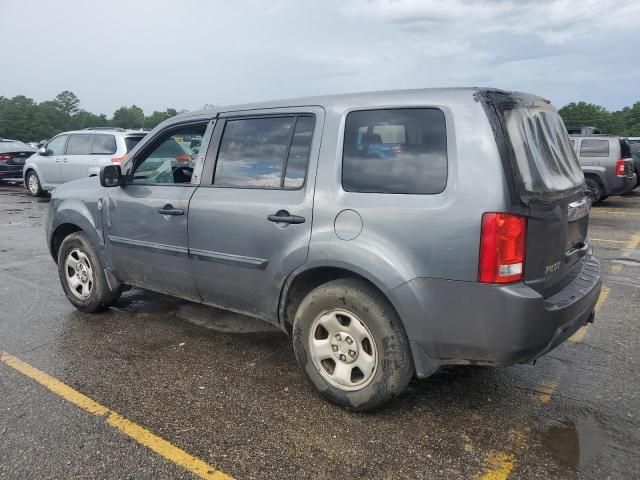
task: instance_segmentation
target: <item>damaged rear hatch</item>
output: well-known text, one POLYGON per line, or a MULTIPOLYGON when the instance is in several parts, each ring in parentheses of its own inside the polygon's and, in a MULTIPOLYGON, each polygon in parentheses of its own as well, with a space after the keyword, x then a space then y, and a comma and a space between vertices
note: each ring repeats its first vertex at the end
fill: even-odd
POLYGON ((514 212, 528 216, 524 278, 526 283, 546 298, 558 292, 574 280, 582 270, 584 257, 590 251, 586 242, 591 199, 579 163, 572 146, 562 119, 548 101, 532 95, 508 92, 484 92, 490 109, 500 125, 497 137, 503 141, 503 161, 509 182, 514 212))

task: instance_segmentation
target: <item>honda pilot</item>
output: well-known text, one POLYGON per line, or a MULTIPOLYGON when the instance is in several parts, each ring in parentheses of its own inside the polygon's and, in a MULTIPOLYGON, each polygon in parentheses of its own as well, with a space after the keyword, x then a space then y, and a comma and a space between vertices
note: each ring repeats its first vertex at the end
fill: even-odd
POLYGON ((306 98, 218 108, 180 115, 159 125, 128 154, 124 163, 104 166, 98 176, 59 186, 52 195, 47 225, 48 247, 58 267, 61 284, 70 302, 83 312, 95 312, 113 305, 129 285, 245 314, 272 323, 291 335, 296 359, 312 384, 329 400, 354 410, 373 410, 402 392, 412 377, 426 378, 445 365, 503 366, 531 362, 560 344, 593 318, 601 286, 600 265, 586 241, 591 198, 563 122, 548 100, 524 93, 474 88, 409 90, 306 98), (197 145, 196 153, 175 158, 175 145, 197 145))

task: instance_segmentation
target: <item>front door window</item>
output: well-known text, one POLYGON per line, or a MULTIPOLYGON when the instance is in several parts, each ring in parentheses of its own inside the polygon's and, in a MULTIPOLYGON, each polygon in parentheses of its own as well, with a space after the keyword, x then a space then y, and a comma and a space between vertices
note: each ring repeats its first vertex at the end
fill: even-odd
POLYGON ((190 183, 194 165, 199 152, 206 125, 185 127, 175 130, 160 138, 142 160, 136 163, 133 173, 131 183, 136 184, 173 184, 190 183))

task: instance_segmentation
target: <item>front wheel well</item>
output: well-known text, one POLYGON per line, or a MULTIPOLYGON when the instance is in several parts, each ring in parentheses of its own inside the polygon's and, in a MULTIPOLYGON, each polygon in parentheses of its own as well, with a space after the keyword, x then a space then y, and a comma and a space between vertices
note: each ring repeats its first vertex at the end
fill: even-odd
POLYGON ((375 289, 379 291, 382 296, 387 299, 392 308, 394 307, 383 292, 373 283, 361 275, 347 269, 335 267, 318 267, 303 272, 296 276, 291 284, 282 295, 280 313, 282 323, 288 333, 291 333, 295 316, 299 306, 305 296, 315 288, 330 281, 343 278, 348 278, 359 279, 368 283, 375 289))
POLYGON ((30 173, 36 171, 32 168, 30 168, 26 170, 24 174, 24 179, 25 185, 27 182, 27 178, 30 173))
POLYGON ((83 230, 75 224, 69 223, 64 223, 56 227, 51 237, 50 251, 57 264, 58 252, 62 243, 67 236, 71 234, 83 230))

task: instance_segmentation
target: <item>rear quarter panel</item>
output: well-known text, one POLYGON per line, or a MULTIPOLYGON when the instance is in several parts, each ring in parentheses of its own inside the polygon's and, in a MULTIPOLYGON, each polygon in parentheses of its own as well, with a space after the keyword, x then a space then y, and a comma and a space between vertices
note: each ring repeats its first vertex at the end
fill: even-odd
POLYGON ((482 107, 468 91, 452 91, 423 96, 414 94, 387 96, 379 102, 373 100, 364 105, 340 104, 328 109, 317 177, 312 236, 307 267, 333 263, 361 274, 386 291, 417 277, 427 277, 469 281, 477 280, 480 226, 483 211, 503 211, 508 194, 504 174, 492 130, 482 107), (444 192, 432 195, 414 195, 347 192, 342 189, 342 155, 344 126, 347 113, 358 109, 418 107, 438 108, 444 112, 447 132, 448 178, 444 192), (354 210, 362 219, 361 232, 356 238, 346 241, 337 237, 334 226, 338 214, 344 210, 354 210))

